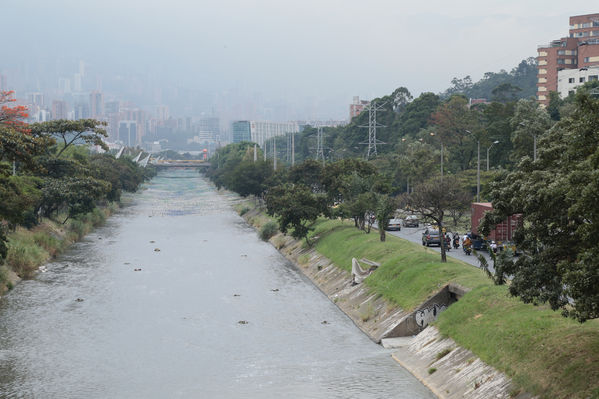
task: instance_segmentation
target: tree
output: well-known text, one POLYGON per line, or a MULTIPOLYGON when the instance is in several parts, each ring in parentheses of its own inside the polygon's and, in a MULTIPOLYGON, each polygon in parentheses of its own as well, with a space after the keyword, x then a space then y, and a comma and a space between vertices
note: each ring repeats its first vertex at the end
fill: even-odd
POLYGON ((107 133, 102 126, 106 126, 107 122, 102 122, 92 119, 81 119, 76 121, 68 120, 56 120, 45 122, 30 124, 29 128, 32 133, 37 136, 48 136, 58 138, 63 144, 56 155, 57 158, 61 156, 67 148, 74 144, 82 142, 99 146, 107 152, 109 147, 104 143, 103 138, 107 137, 107 133))
POLYGON ((13 106, 5 105, 15 101, 12 97, 13 91, 0 91, 0 161, 5 160, 16 163, 22 163, 32 169, 36 169, 37 167, 34 157, 46 152, 48 147, 54 144, 54 140, 50 137, 42 137, 31 132, 25 120, 28 116, 26 107, 22 106, 13 106))
POLYGON ((413 98, 408 89, 404 87, 399 87, 393 92, 391 96, 393 101, 393 110, 397 113, 403 112, 405 108, 410 102, 413 98))
POLYGON ((388 227, 389 221, 393 216, 397 208, 397 200, 387 194, 376 194, 376 210, 375 214, 378 226, 379 233, 381 242, 386 241, 386 235, 385 231, 388 227))
POLYGON ((492 90, 493 98, 494 101, 501 102, 515 101, 517 99, 518 93, 523 90, 519 87, 507 82, 499 85, 492 90))
POLYGON ((64 224, 69 218, 84 214, 91 211, 95 208, 95 203, 106 195, 110 190, 110 184, 106 182, 88 177, 69 177, 58 179, 50 178, 45 180, 42 189, 42 200, 39 208, 42 215, 49 217, 55 212, 63 209, 67 211, 67 217, 62 223, 64 224))
POLYGON ((478 111, 473 111, 468 108, 468 102, 465 97, 456 95, 452 97, 440 106, 431 116, 431 121, 436 127, 436 133, 441 141, 449 151, 453 150, 455 166, 460 170, 468 169, 474 153, 473 146, 476 142, 472 136, 474 133, 480 140, 480 128, 478 118, 478 111))
POLYGON ((510 120, 510 124, 513 130, 511 139, 513 144, 514 151, 512 153, 513 160, 517 162, 526 155, 533 156, 533 146, 535 136, 538 142, 543 134, 552 126, 552 122, 546 111, 540 107, 538 103, 534 100, 519 100, 516 104, 514 111, 514 115, 510 120))
POLYGON ((319 216, 327 212, 326 199, 324 195, 320 194, 314 194, 310 188, 302 184, 294 184, 286 183, 284 184, 270 188, 266 194, 267 213, 272 216, 277 216, 280 232, 287 233, 291 228, 291 236, 297 239, 305 238, 309 246, 311 244, 308 237, 312 225, 319 216))
POLYGON ((446 176, 444 179, 436 178, 420 184, 414 187, 413 193, 404 196, 403 199, 404 204, 409 206, 418 212, 423 216, 432 219, 438 227, 441 237, 441 261, 446 262, 445 240, 443 238, 444 220, 445 214, 448 210, 463 207, 470 203, 471 199, 471 195, 461 187, 457 180, 453 177, 446 176))
POLYGON ((555 310, 561 309, 564 315, 572 317, 582 322, 599 316, 599 209, 596 202, 599 197, 599 102, 584 92, 576 95, 576 109, 573 115, 562 119, 546 133, 541 134, 538 161, 533 163, 527 156, 520 162, 515 170, 492 184, 491 193, 494 210, 486 214, 481 224, 482 233, 487 234, 496 225, 511 215, 520 215, 520 224, 514 235, 515 244, 523 254, 514 261, 506 263, 501 272, 512 276, 509 292, 527 303, 547 303, 555 310))

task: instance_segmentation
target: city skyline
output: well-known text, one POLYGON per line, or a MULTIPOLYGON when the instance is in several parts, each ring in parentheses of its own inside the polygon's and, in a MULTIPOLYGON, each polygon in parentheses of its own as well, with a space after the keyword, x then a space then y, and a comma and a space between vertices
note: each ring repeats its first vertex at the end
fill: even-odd
POLYGON ((84 62, 84 81, 71 80, 71 90, 82 84, 87 90, 119 95, 145 109, 167 104, 175 116, 220 116, 223 120, 246 119, 283 120, 318 119, 346 119, 351 98, 358 96, 367 100, 391 93, 396 87, 405 86, 416 96, 425 90, 437 93, 449 87, 452 78, 470 75, 476 81, 485 73, 514 68, 522 59, 536 56, 536 46, 567 34, 567 24, 569 16, 594 12, 587 2, 577 1, 568 3, 533 1, 527 3, 507 1, 482 4, 468 0, 453 2, 451 6, 437 0, 423 5, 405 2, 373 1, 367 6, 357 1, 312 3, 283 7, 276 2, 260 1, 251 6, 243 2, 229 1, 217 4, 176 0, 166 5, 158 1, 87 2, 83 5, 65 0, 49 3, 33 0, 26 5, 17 3, 4 7, 8 31, 17 31, 22 40, 7 42, 0 72, 8 77, 8 85, 19 84, 28 92, 59 85, 59 80, 81 73, 79 60, 84 62))

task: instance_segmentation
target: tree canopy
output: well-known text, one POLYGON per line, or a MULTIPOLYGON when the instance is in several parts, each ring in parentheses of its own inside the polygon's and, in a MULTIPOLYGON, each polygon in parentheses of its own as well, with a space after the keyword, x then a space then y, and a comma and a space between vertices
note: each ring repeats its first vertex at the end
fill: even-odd
POLYGON ((548 302, 554 310, 561 309, 563 313, 582 321, 599 316, 599 209, 596 204, 599 193, 599 102, 582 92, 576 99, 577 110, 569 117, 563 119, 541 137, 537 162, 525 157, 514 171, 500 178, 492 184, 491 189, 494 210, 486 214, 481 226, 483 232, 488 233, 492 227, 510 215, 521 215, 521 222, 516 232, 515 243, 524 254, 512 262, 502 263, 504 268, 501 272, 512 277, 510 292, 526 302, 548 302))

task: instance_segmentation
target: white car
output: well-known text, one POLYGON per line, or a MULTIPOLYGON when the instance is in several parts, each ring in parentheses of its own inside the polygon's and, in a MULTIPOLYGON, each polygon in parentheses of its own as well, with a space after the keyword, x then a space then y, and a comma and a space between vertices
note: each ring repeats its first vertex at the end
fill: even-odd
POLYGON ((390 219, 387 228, 385 229, 389 231, 393 230, 397 230, 397 231, 401 230, 401 219, 393 218, 394 219, 390 219))

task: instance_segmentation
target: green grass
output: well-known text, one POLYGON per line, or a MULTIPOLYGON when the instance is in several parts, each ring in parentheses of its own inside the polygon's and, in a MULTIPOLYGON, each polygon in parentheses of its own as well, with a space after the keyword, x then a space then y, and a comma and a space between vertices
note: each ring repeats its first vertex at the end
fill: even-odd
POLYGON ((599 398, 599 320, 592 320, 582 324, 566 318, 544 306, 528 305, 510 296, 506 286, 495 286, 479 269, 448 257, 448 263, 441 263, 439 254, 413 243, 388 235, 385 243, 380 242, 376 230, 368 234, 355 228, 350 221, 319 220, 310 236, 317 237, 315 248, 342 269, 351 271, 351 257, 359 259, 363 257, 381 263, 381 267, 364 281, 372 290, 406 310, 412 310, 447 283, 455 282, 473 290, 441 314, 436 324, 442 334, 455 340, 459 345, 472 351, 485 362, 512 377, 514 382, 525 390, 543 398, 599 398))
POLYGON ((474 287, 489 284, 488 280, 480 270, 448 257, 448 263, 441 263, 439 254, 415 244, 387 234, 387 241, 381 243, 377 230, 368 234, 355 228, 352 223, 333 220, 322 220, 317 223, 311 236, 318 236, 316 249, 344 270, 351 271, 351 257, 368 259, 381 263, 381 267, 366 280, 366 284, 389 301, 407 310, 413 309, 449 282, 455 282, 467 287, 474 287))

